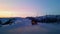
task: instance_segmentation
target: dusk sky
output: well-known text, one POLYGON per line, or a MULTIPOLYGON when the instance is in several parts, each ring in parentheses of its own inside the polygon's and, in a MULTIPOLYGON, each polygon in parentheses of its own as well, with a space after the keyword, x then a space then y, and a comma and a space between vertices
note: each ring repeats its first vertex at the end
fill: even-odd
POLYGON ((0 0, 0 17, 22 17, 33 16, 37 16, 50 15, 60 15, 60 0, 0 0))

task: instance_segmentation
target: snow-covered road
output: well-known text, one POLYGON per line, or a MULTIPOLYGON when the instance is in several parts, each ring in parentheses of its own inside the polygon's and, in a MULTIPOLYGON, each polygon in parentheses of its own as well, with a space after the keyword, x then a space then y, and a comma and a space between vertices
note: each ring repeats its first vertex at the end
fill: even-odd
POLYGON ((16 19, 15 24, 5 26, 5 25, 2 27, 0 27, 0 34, 60 34, 60 24, 49 24, 43 23, 39 23, 36 25, 31 25, 31 21, 27 19, 23 19, 21 20, 17 20, 16 19))

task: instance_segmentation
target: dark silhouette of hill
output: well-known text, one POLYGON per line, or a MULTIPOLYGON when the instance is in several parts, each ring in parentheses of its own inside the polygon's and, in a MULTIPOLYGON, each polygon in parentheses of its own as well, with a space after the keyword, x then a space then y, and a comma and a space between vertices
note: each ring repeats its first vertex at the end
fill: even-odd
POLYGON ((15 20, 15 18, 1 18, 0 21, 0 25, 8 25, 8 24, 10 25, 15 22, 12 20, 15 20), (1 19, 10 19, 8 20, 4 23, 2 23, 1 19))
POLYGON ((16 20, 21 20, 25 18, 17 17, 11 17, 9 18, 0 18, 0 27, 3 25, 12 25, 10 24, 14 23, 14 25, 16 20))
POLYGON ((14 19, 15 21, 15 18, 11 18, 6 22, 1 25, 7 25, 7 24, 11 25, 13 22, 14 19))
POLYGON ((44 15, 46 16, 34 17, 25 17, 31 20, 32 21, 43 23, 59 23, 60 21, 60 15, 44 15))

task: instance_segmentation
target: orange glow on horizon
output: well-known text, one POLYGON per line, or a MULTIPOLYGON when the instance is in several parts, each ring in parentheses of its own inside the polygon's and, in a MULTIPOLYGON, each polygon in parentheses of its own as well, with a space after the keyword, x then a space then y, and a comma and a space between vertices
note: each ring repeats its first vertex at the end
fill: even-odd
POLYGON ((11 11, 0 11, 0 18, 5 17, 25 17, 33 15, 34 17, 34 14, 33 13, 29 14, 30 13, 23 12, 11 11))
POLYGON ((12 12, 8 11, 0 11, 0 17, 11 17, 13 15, 12 12))

